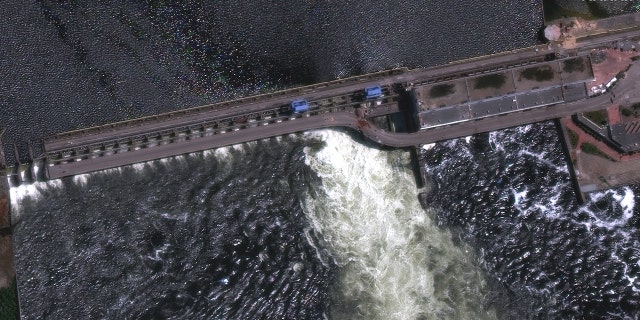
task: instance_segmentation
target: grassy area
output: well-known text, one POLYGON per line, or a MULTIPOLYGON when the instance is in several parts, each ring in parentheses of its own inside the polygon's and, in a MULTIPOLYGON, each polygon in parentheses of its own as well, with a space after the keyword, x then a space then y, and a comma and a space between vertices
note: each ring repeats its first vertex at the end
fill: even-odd
POLYGON ((600 18, 609 17, 606 11, 600 4, 595 1, 586 1, 587 5, 589 9, 589 12, 584 12, 576 11, 565 8, 558 5, 555 0, 543 0, 543 6, 544 16, 546 21, 551 21, 563 18, 572 17, 578 17, 589 20, 600 19, 600 18))
POLYGON ((474 87, 475 89, 496 88, 501 88, 505 84, 506 80, 506 76, 503 74, 490 74, 486 75, 476 78, 474 87))
POLYGON ((595 19, 591 14, 577 11, 570 10, 557 5, 555 0, 543 0, 543 8, 545 21, 551 21, 563 18, 572 17, 578 17, 590 20, 595 19))
POLYGON ((640 115, 640 103, 637 103, 633 104, 631 106, 621 107, 621 114, 624 116, 629 117, 633 116, 634 117, 639 117, 640 115))
POLYGON ((637 114, 633 111, 627 108, 621 108, 621 114, 626 117, 637 116, 637 114))
POLYGON ((601 4, 597 1, 586 1, 586 3, 589 8, 590 13, 593 17, 597 19, 606 18, 610 16, 607 11, 607 10, 603 8, 601 4))
POLYGON ((569 138, 570 146, 571 144, 572 148, 576 148, 579 137, 577 133, 569 129, 567 129, 567 131, 569 138))
POLYGON ((439 84, 441 85, 436 85, 431 88, 429 92, 430 97, 433 98, 437 98, 446 96, 455 92, 455 85, 451 84, 439 84))
POLYGON ((585 64, 584 63, 583 58, 575 58, 573 59, 564 60, 563 63, 563 71, 569 73, 576 72, 583 72, 585 68, 585 64))
POLYGON ((553 69, 549 66, 540 66, 538 67, 533 67, 525 69, 521 72, 521 76, 528 80, 534 80, 538 82, 548 81, 554 78, 554 73, 553 69))
POLYGON ((19 314, 17 296, 17 291, 15 279, 10 287, 0 289, 0 320, 15 320, 19 319, 19 314))
POLYGON ((608 118, 607 111, 605 110, 596 110, 598 111, 586 112, 583 115, 594 123, 598 125, 605 126, 608 124, 608 118))
POLYGON ((581 150, 586 153, 602 157, 609 160, 613 160, 610 157, 603 152, 596 146, 590 143, 582 143, 581 146, 581 150))

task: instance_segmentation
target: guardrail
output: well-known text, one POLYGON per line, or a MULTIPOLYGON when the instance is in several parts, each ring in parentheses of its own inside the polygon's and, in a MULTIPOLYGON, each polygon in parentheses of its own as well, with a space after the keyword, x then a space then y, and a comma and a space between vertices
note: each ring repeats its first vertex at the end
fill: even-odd
POLYGON ((294 94, 298 94, 318 89, 344 85, 354 83, 401 74, 407 72, 408 68, 396 68, 362 75, 340 79, 304 86, 258 95, 251 96, 197 107, 150 116, 116 122, 108 124, 86 128, 60 133, 54 136, 44 139, 45 143, 74 136, 95 133, 105 130, 114 129, 120 127, 142 125, 148 122, 165 120, 171 118, 199 112, 214 111, 235 107, 246 104, 274 98, 283 97, 294 94))

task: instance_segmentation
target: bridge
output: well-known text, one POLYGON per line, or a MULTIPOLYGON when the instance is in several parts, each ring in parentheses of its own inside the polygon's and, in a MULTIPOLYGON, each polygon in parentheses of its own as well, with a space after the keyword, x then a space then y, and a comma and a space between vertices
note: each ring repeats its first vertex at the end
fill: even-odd
POLYGON ((567 59, 584 58, 590 71, 589 51, 616 41, 640 39, 640 27, 636 24, 621 29, 589 34, 577 40, 575 47, 567 52, 564 48, 551 45, 540 45, 451 63, 439 67, 409 70, 405 68, 394 69, 261 95, 63 133, 42 140, 44 153, 36 157, 33 164, 25 164, 10 169, 13 182, 36 180, 53 179, 147 161, 301 131, 332 127, 347 127, 360 132, 366 137, 381 144, 396 147, 413 146, 561 117, 581 112, 602 109, 614 102, 640 102, 640 90, 634 87, 640 78, 640 67, 637 63, 629 70, 627 78, 620 80, 615 89, 615 98, 611 93, 587 99, 585 83, 593 79, 589 72, 568 82, 571 77, 561 76, 557 82, 543 84, 543 88, 518 85, 496 97, 486 97, 468 92, 460 101, 426 110, 421 109, 416 93, 422 88, 431 88, 440 84, 454 86, 466 83, 466 91, 470 90, 469 82, 487 75, 502 75, 515 82, 515 72, 533 68, 556 68, 567 59), (410 132, 394 132, 376 125, 376 118, 399 114, 405 121, 410 132), (373 100, 362 99, 362 89, 371 86, 381 86, 383 96, 373 100), (309 110, 303 113, 292 113, 289 106, 291 102, 302 98, 308 102, 309 110), (423 117, 443 119, 436 125, 423 125, 423 117), (560 52, 566 52, 567 58, 556 59, 560 52), (534 101, 524 108, 524 98, 534 101), (492 107, 503 102, 507 103, 505 108, 492 107))

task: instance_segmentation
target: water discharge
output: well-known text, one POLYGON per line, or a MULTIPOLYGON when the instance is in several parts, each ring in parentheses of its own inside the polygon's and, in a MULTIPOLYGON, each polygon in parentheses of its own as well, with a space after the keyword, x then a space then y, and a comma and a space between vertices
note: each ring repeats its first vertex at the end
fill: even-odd
POLYGON ((340 268, 339 279, 333 298, 335 304, 332 319, 495 319, 495 314, 482 307, 486 284, 482 274, 465 245, 453 241, 449 232, 438 227, 427 212, 422 209, 417 198, 417 190, 410 168, 409 153, 401 150, 383 151, 355 142, 346 134, 328 129, 311 134, 327 143, 321 150, 305 148, 306 162, 321 179, 303 199, 303 208, 314 230, 325 243, 340 268))
POLYGON ((12 189, 14 233, 23 319, 153 319, 322 319, 329 307, 328 290, 334 267, 317 259, 315 250, 304 238, 306 219, 300 207, 296 189, 304 185, 303 141, 292 135, 276 139, 270 139, 108 170, 31 185, 23 185, 12 189))

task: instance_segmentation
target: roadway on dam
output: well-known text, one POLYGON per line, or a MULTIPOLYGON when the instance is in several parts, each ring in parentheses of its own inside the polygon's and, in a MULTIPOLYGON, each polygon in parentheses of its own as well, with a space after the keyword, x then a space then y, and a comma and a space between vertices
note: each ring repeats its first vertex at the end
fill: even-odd
POLYGON ((245 133, 241 130, 207 137, 202 137, 166 145, 147 148, 139 152, 132 151, 99 157, 90 161, 80 161, 56 165, 49 168, 50 179, 110 168, 138 162, 148 161, 164 157, 168 154, 182 154, 219 147, 291 133, 309 130, 332 127, 347 127, 360 131, 366 137, 383 145, 395 147, 405 147, 429 143, 536 122, 558 118, 578 113, 603 109, 614 103, 640 102, 640 92, 637 87, 640 79, 640 64, 636 63, 628 72, 628 76, 620 81, 613 91, 614 95, 609 93, 585 100, 559 104, 470 121, 419 131, 415 133, 396 133, 383 130, 364 119, 358 117, 354 112, 338 111, 315 116, 303 117, 284 122, 258 126, 245 133))
MULTIPOLYGON (((631 82, 639 80, 638 72, 619 82, 614 92, 619 92, 615 98, 609 94, 581 101, 553 105, 476 120, 471 120, 436 128, 427 129, 414 133, 391 133, 378 128, 366 119, 358 117, 354 111, 360 102, 352 97, 366 86, 381 85, 388 91, 401 86, 442 81, 540 61, 555 50, 546 46, 538 46, 452 63, 438 67, 408 71, 404 69, 383 72, 378 76, 370 77, 364 76, 294 89, 282 94, 243 98, 236 104, 223 103, 190 109, 60 134, 45 140, 45 158, 47 177, 52 179, 203 150, 290 133, 329 127, 348 127, 362 132, 364 136, 387 146, 402 147, 423 144, 556 118, 581 112, 605 108, 613 101, 621 101, 623 95, 628 100, 639 101, 637 91, 632 90, 631 82), (294 99, 318 100, 342 97, 343 105, 339 108, 312 109, 308 114, 284 118, 282 111, 294 99), (218 128, 218 122, 224 123, 215 134, 180 137, 176 135, 165 139, 161 132, 207 125, 211 128, 218 128), (277 111, 281 110, 277 122, 260 117, 258 122, 243 126, 238 130, 229 124, 239 117, 277 111), (98 150, 99 156, 66 157, 60 158, 65 152, 76 152, 80 149, 92 150, 95 145, 102 145, 102 150, 98 150), (141 147, 134 142, 142 136, 146 139, 153 134, 163 142, 141 147), (126 138, 131 144, 123 149, 105 150, 103 146, 126 138)), ((608 44, 616 40, 640 37, 640 26, 611 34, 607 33, 578 42, 579 48, 589 48, 608 44)), ((185 133, 189 135, 192 129, 185 129, 185 133)), ((632 69, 637 70, 637 62, 632 69)))
MULTIPOLYGON (((211 110, 200 106, 198 111, 193 111, 186 110, 170 113, 174 115, 172 119, 152 120, 161 116, 146 117, 147 122, 136 120, 126 121, 104 126, 104 129, 93 132, 86 130, 77 130, 71 134, 62 134, 47 139, 47 150, 53 150, 85 145, 118 137, 143 133, 147 131, 157 131, 184 126, 204 121, 211 118, 230 117, 260 112, 278 105, 284 105, 290 102, 291 98, 313 100, 352 93, 368 86, 378 85, 389 86, 399 83, 417 83, 440 80, 441 77, 451 78, 456 76, 460 77, 495 69, 508 67, 533 61, 538 61, 554 51, 545 45, 540 45, 486 56, 468 59, 432 68, 419 69, 398 73, 393 75, 334 86, 301 88, 293 94, 274 98, 261 100, 220 110, 211 110)), ((598 46, 618 40, 640 36, 640 26, 614 34, 605 33, 580 42, 580 48, 589 48, 598 46)))
POLYGON ((388 132, 372 126, 364 128, 363 132, 369 139, 388 146, 401 147, 424 144, 496 130, 568 116, 578 113, 601 110, 615 104, 631 105, 640 101, 640 61, 633 64, 626 73, 625 78, 620 80, 608 93, 584 100, 558 104, 474 120, 454 124, 447 126, 423 130, 413 133, 398 133, 388 132))

